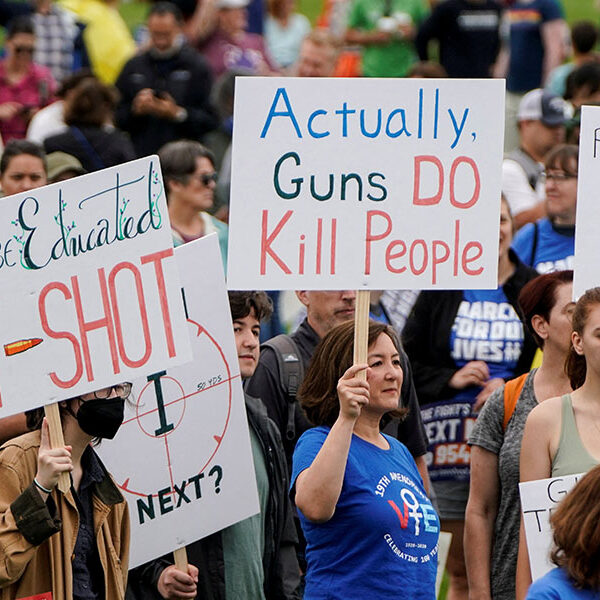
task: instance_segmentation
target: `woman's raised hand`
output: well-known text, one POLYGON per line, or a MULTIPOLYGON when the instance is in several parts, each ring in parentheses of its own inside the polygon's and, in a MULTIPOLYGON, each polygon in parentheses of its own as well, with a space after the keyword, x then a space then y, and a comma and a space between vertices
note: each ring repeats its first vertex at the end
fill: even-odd
POLYGON ((340 405, 340 416, 346 418, 355 420, 360 416, 362 407, 369 403, 369 385, 367 381, 357 377, 358 373, 368 368, 368 364, 357 364, 351 366, 338 381, 337 388, 337 393, 340 405))

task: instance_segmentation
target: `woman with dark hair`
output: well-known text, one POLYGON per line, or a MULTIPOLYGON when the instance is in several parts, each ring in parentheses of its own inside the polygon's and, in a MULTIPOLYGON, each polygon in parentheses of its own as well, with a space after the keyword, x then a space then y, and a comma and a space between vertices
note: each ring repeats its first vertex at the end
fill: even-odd
POLYGON ((47 173, 46 156, 40 145, 27 140, 11 140, 5 147, 0 160, 0 184, 3 196, 7 196, 44 186, 47 182, 47 173))
POLYGON ((596 466, 580 480, 552 513, 550 520, 553 530, 554 547, 550 558, 558 566, 531 585, 526 600, 597 600, 600 596, 600 501, 600 467, 596 466))
POLYGON ((577 197, 578 157, 578 146, 562 144, 552 149, 545 158, 545 171, 542 177, 545 182, 546 199, 544 204, 547 216, 521 228, 516 235, 513 244, 513 248, 521 260, 541 273, 545 273, 557 270, 571 269, 574 252, 575 222, 577 197))
POLYGON ((167 193, 167 200, 174 245, 178 246, 211 233, 217 232, 224 265, 226 267, 228 231, 227 225, 206 212, 213 206, 217 175, 214 157, 211 151, 198 142, 189 140, 180 140, 164 145, 158 152, 167 193))
POLYGON ((131 384, 123 383, 59 402, 65 447, 51 448, 49 437, 49 427, 41 408, 27 413, 28 425, 35 430, 6 442, 0 449, 0 563, 0 596, 5 599, 32 597, 49 597, 60 599, 104 598, 114 600, 124 600, 127 572, 129 540, 129 521, 127 503, 91 446, 91 441, 114 437, 123 420, 124 403, 131 391, 131 384), (55 489, 61 473, 70 473, 71 487, 65 494, 55 489))
POLYGON ((524 265, 510 248, 514 226, 507 202, 501 198, 497 286, 494 290, 454 290, 421 292, 405 325, 403 332, 404 347, 411 361, 414 380, 424 422, 429 435, 428 462, 429 474, 435 493, 443 530, 453 534, 447 565, 450 578, 448 600, 467 600, 468 588, 463 546, 465 512, 469 494, 470 452, 467 440, 478 413, 492 393, 509 379, 529 371, 536 348, 534 340, 524 328, 519 311, 517 299, 522 287, 537 275, 534 270, 524 265))
POLYGON ((6 56, 0 63, 0 134, 5 144, 12 139, 24 139, 29 121, 38 109, 52 103, 56 85, 49 69, 33 62, 33 55, 35 48, 35 38, 33 22, 29 16, 15 17, 8 28, 5 46, 6 56))
POLYGON ((82 80, 64 100, 64 120, 67 127, 66 131, 50 136, 44 140, 44 147, 47 153, 61 151, 76 157, 88 173, 123 163, 137 158, 128 135, 113 127, 114 113, 118 97, 118 93, 115 88, 105 85, 92 76, 82 80))
POLYGON ((308 419, 316 426, 302 434, 294 451, 291 484, 307 544, 306 555, 307 563, 305 600, 360 598, 434 600, 439 528, 439 520, 428 498, 413 458, 403 444, 380 432, 381 419, 387 414, 398 416, 405 413, 400 407, 400 392, 403 378, 398 340, 390 326, 372 321, 369 325, 367 364, 352 364, 354 322, 348 322, 333 328, 319 343, 304 379, 299 395, 308 419))
POLYGON ((471 598, 503 600, 514 600, 517 551, 515 541, 519 534, 520 519, 519 482, 519 457, 524 427, 528 415, 535 406, 551 397, 570 392, 571 387, 563 366, 569 350, 571 331, 571 316, 575 305, 572 299, 573 271, 559 271, 537 277, 526 284, 520 292, 518 301, 527 327, 544 355, 540 367, 497 389, 489 398, 478 417, 469 439, 471 447, 471 469, 470 490, 465 519, 465 557, 471 598))
MULTIPOLYGON (((600 438, 599 433, 600 413, 600 328, 600 288, 596 287, 586 291, 576 303, 572 319, 571 345, 566 364, 566 368, 573 392, 551 398, 534 408, 527 420, 523 437, 520 461, 520 481, 528 481, 584 472, 589 470, 600 462, 600 438)), ((531 580, 528 556, 523 527, 521 529, 517 574, 517 598, 523 599, 531 580)))

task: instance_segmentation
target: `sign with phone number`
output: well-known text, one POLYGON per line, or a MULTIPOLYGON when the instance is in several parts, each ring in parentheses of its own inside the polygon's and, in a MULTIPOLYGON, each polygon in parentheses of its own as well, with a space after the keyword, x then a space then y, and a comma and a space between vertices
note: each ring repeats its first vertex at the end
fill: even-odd
POLYGON ((472 414, 472 406, 470 402, 449 402, 445 401, 426 406, 421 411, 423 421, 428 435, 429 443, 428 452, 426 458, 431 479, 439 481, 444 480, 469 480, 470 449, 467 441, 476 420, 476 416, 472 414))

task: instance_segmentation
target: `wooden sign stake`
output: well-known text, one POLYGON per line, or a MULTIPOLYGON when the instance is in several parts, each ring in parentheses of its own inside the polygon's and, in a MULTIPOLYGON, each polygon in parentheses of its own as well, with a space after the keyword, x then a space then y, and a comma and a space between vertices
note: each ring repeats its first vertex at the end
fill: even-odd
POLYGON ((187 574, 188 572, 188 559, 187 554, 186 547, 182 547, 177 549, 173 551, 174 558, 177 569, 187 574))
MULTIPOLYGON (((368 349, 369 317, 370 299, 370 290, 358 290, 357 293, 355 313, 354 351, 353 358, 354 364, 363 363, 367 363, 368 349)), ((366 369, 357 374, 359 378, 366 379, 366 369)))
MULTIPOLYGON (((49 428, 50 440, 50 444, 52 448, 62 447, 65 445, 58 403, 53 403, 44 407, 45 413, 49 428)), ((62 472, 59 477, 57 485, 58 489, 64 494, 67 493, 71 486, 70 476, 68 472, 62 472)))

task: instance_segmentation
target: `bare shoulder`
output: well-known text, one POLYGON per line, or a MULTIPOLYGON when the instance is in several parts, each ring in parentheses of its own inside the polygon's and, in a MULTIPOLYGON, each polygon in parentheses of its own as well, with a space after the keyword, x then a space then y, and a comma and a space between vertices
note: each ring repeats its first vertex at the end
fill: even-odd
POLYGON ((536 424, 545 425, 560 424, 560 420, 562 403, 562 397, 558 396, 555 396, 540 403, 531 411, 527 419, 527 424, 536 424))

